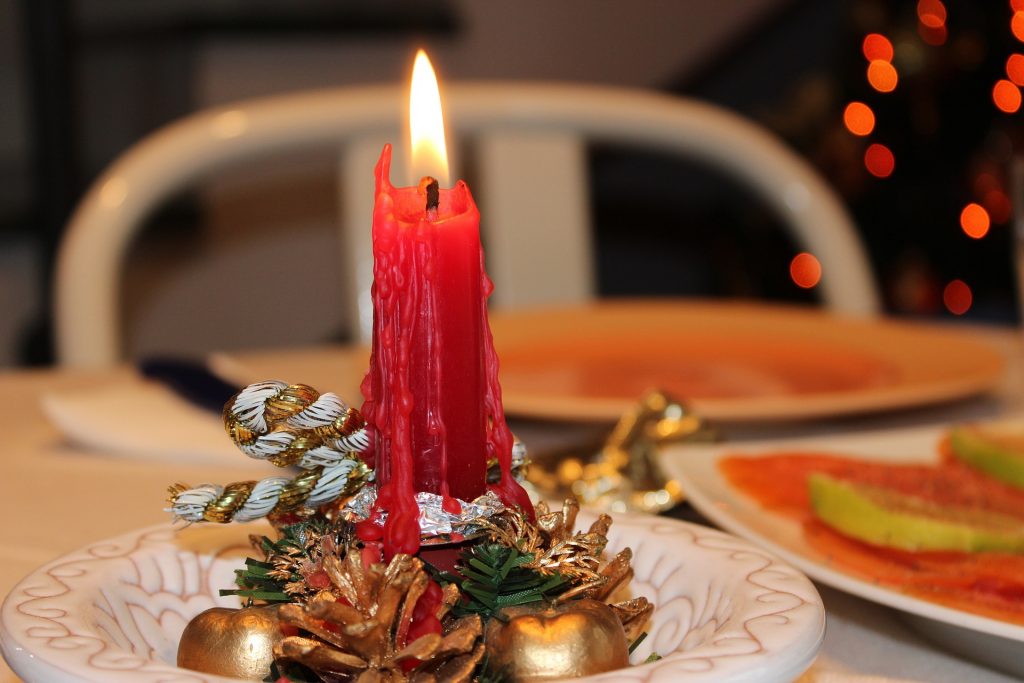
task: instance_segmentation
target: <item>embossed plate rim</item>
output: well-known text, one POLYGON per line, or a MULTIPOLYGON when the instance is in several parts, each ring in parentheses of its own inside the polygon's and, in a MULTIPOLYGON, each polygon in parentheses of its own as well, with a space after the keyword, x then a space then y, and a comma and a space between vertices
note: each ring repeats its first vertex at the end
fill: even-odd
MULTIPOLYGON (((633 655, 640 662, 662 637, 678 639, 675 650, 657 662, 590 677, 586 681, 648 681, 669 678, 695 682, 747 680, 753 671, 759 672, 758 680, 784 682, 795 678, 812 663, 824 637, 824 607, 812 583, 796 569, 748 542, 707 527, 651 516, 618 514, 610 534, 610 551, 629 544, 637 553, 637 576, 632 585, 635 593, 654 597, 658 590, 671 590, 677 583, 704 572, 704 583, 661 604, 662 619, 675 618, 662 631, 656 611, 653 633, 633 655), (684 614, 727 638, 708 639, 686 651, 678 629, 684 614), (732 604, 742 604, 742 610, 728 615, 732 604), (727 618, 717 621, 722 608, 727 618)), ((231 679, 179 669, 150 654, 112 646, 112 637, 98 638, 102 626, 89 614, 97 600, 107 601, 138 589, 138 584, 111 582, 131 566, 148 583, 181 580, 221 586, 236 562, 214 561, 215 554, 197 554, 189 549, 193 538, 212 547, 244 546, 247 533, 255 529, 234 525, 226 527, 192 527, 189 538, 176 536, 168 526, 149 527, 90 545, 51 562, 23 579, 9 594, 0 613, 0 646, 10 666, 27 681, 44 680, 60 683, 136 681, 147 683, 227 681, 231 679), (185 568, 179 576, 160 564, 172 556, 185 568), (213 569, 205 576, 186 576, 201 570, 204 561, 213 569), (47 586, 51 590, 68 587, 66 594, 47 595, 47 586), (225 541, 213 542, 223 533, 225 541)), ((208 593, 194 595, 188 617, 224 600, 215 600, 208 593)), ((146 608, 174 601, 171 592, 155 589, 146 608)), ((161 618, 185 622, 168 607, 161 607, 161 618)), ((162 631, 156 636, 169 641, 171 635, 162 631)), ((583 513, 581 525, 593 518, 583 513)))

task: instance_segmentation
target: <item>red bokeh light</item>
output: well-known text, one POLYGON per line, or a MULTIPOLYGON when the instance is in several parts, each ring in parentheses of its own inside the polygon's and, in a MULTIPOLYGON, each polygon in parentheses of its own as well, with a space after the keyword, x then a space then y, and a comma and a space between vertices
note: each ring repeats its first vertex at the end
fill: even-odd
POLYGON ((865 36, 862 45, 862 51, 865 57, 869 62, 879 60, 891 62, 894 55, 894 50, 891 41, 883 35, 878 33, 872 33, 865 36))
POLYGON ((1008 222, 1012 214, 1012 205, 1010 200, 1006 193, 999 189, 992 189, 987 192, 984 197, 983 204, 989 215, 993 223, 1000 224, 1008 222))
POLYGON ((973 295, 969 286, 961 280, 957 279, 952 281, 945 286, 943 293, 943 300, 944 304, 949 311, 955 315, 962 315, 968 311, 971 307, 973 302, 973 295))
POLYGON ((947 12, 944 3, 939 0, 919 0, 917 7, 917 12, 920 23, 930 28, 936 28, 945 26, 947 16, 947 12))
POLYGON ((1001 79, 994 86, 992 92, 992 98, 995 105, 999 110, 1009 114, 1015 113, 1020 109, 1022 97, 1018 86, 1009 80, 1001 79))
POLYGON ((865 152, 864 159, 865 166, 869 173, 880 178, 887 178, 892 174, 895 164, 895 159, 891 150, 885 145, 878 143, 874 143, 867 148, 865 152))
POLYGON ((1013 54, 1007 59, 1006 66, 1006 72, 1009 79, 1018 86, 1024 86, 1024 55, 1020 54, 1013 54))
POLYGON ((925 43, 932 46, 940 46, 946 43, 948 36, 948 31, 945 25, 934 26, 928 26, 922 23, 918 23, 918 34, 925 43))
POLYGON ((790 275, 793 282, 798 286, 805 289, 813 288, 820 282, 822 271, 820 263, 811 253, 803 252, 794 257, 790 264, 790 275))

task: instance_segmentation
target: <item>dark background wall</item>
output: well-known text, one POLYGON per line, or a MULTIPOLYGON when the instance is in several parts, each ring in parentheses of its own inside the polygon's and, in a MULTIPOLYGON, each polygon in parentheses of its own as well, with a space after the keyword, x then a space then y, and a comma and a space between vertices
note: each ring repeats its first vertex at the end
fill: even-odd
MULTIPOLYGON (((1018 318, 1011 255, 1008 168, 1021 147, 1019 115, 1000 112, 991 101, 992 86, 1006 75, 1006 60, 1024 47, 1010 30, 1011 3, 946 0, 940 23, 913 1, 747 0, 713 4, 696 0, 582 0, 499 2, 277 2, 117 0, 0 0, 0 300, 0 366, 49 360, 47 307, 51 259, 68 211, 88 183, 126 147, 155 128, 193 110, 242 98, 333 85, 401 80, 414 47, 425 44, 447 80, 470 78, 573 80, 655 88, 710 100, 750 116, 776 132, 820 169, 846 200, 861 229, 891 314, 953 318, 942 292, 956 279, 970 287, 974 301, 960 319, 1015 323, 1018 318), (870 88, 861 42, 875 31, 893 42, 900 85, 888 94, 870 88), (854 100, 870 105, 878 121, 870 137, 855 137, 843 125, 843 109, 854 100), (960 212, 972 201, 987 209, 993 227, 983 239, 971 239, 960 228, 960 212), (891 148, 897 162, 891 176, 878 179, 865 169, 864 152, 873 142, 891 148)), ((300 267, 310 274, 309 287, 333 287, 340 262, 335 244, 333 158, 328 151, 291 158, 201 187, 160 214, 134 250, 125 285, 131 350, 138 354, 169 346, 183 351, 330 340, 346 335, 339 311, 293 309, 293 322, 276 331, 251 324, 267 311, 231 304, 252 289, 243 276, 263 262, 300 267), (239 288, 212 285, 187 329, 172 314, 204 284, 196 263, 239 288), (289 235, 287 254, 266 240, 284 231, 289 235)), ((592 150, 600 288, 605 295, 743 296, 801 302, 815 301, 815 292, 794 285, 787 267, 796 250, 764 207, 741 188, 701 167, 614 149, 592 150)))

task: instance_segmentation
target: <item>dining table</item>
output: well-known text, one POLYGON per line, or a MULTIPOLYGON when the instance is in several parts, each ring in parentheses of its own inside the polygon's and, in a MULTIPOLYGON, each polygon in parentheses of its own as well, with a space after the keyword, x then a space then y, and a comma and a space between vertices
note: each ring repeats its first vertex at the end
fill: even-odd
MULTIPOLYGON (((0 497, 7 522, 0 540, 0 594, 6 595, 18 581, 37 567, 87 543, 152 525, 173 523, 166 509, 166 487, 175 482, 224 482, 256 478, 253 462, 240 454, 236 461, 138 457, 83 445, 67 438, 48 418, 42 406, 46 396, 138 381, 136 368, 128 363, 107 369, 15 369, 0 373, 0 430, 4 436, 0 464, 0 497)), ((818 658, 800 681, 903 681, 1004 683, 1018 679, 957 656, 933 643, 906 623, 897 611, 823 585, 818 585, 827 613, 826 637, 818 658)), ((724 438, 735 441, 930 424, 944 424, 1024 413, 1024 333, 1004 325, 956 325, 993 348, 1005 359, 1005 372, 992 391, 935 405, 807 420, 722 425, 724 438)), ((513 431, 532 449, 542 450, 591 435, 608 425, 511 417, 513 431)), ((325 353, 323 349, 291 349, 276 351, 255 351, 236 355, 249 365, 274 374, 305 354, 325 353)), ((688 520, 704 521, 697 512, 684 505, 673 513, 688 520)), ((11 670, 0 662, 0 683, 19 680, 11 670)))

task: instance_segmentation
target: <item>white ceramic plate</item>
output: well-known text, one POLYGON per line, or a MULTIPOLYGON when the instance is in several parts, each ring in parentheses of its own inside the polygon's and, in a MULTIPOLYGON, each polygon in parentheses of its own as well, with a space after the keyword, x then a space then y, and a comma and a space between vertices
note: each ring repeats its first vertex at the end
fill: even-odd
MULTIPOLYGON (((189 618, 214 605, 238 605, 229 598, 216 597, 218 589, 232 584, 233 573, 246 553, 246 534, 254 529, 232 525, 227 527, 195 526, 177 534, 167 527, 154 527, 97 543, 48 564, 23 580, 8 596, 2 608, 0 644, 10 667, 27 681, 69 682, 193 683, 231 680, 175 668, 176 645, 189 618)), ((812 663, 824 635, 824 610, 816 590, 806 576, 745 541, 705 527, 647 516, 618 515, 609 536, 611 553, 629 544, 635 550, 633 592, 657 603, 648 636, 632 657, 642 663, 652 651, 664 655, 660 661, 585 679, 597 681, 777 682, 792 681, 812 663)))
POLYGON ((768 550, 804 571, 811 578, 843 591, 902 611, 920 631, 959 654, 1019 676, 1024 676, 1024 627, 929 602, 865 581, 829 564, 826 557, 805 542, 801 525, 793 519, 766 511, 756 502, 731 487, 720 474, 717 465, 718 459, 730 454, 754 455, 782 450, 828 452, 890 462, 933 461, 937 460, 937 444, 945 431, 937 426, 823 437, 733 445, 673 447, 661 461, 668 475, 679 479, 691 504, 715 524, 768 550))

